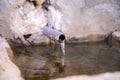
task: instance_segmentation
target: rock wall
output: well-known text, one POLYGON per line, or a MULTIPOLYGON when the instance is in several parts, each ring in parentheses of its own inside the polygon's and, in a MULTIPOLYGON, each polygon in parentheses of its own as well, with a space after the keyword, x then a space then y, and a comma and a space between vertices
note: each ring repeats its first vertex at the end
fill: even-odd
POLYGON ((18 67, 12 62, 11 57, 13 60, 13 54, 11 49, 8 43, 4 38, 0 36, 0 80, 24 80, 21 75, 21 73, 18 67))
POLYGON ((79 41, 94 41, 103 40, 107 34, 108 34, 116 29, 120 30, 120 1, 118 0, 75 0, 77 1, 71 0, 51 0, 53 1, 53 5, 59 7, 61 11, 62 11, 64 15, 63 14, 62 25, 63 31, 67 36, 67 38, 71 40, 76 40, 76 42, 79 38, 79 41), (71 38, 73 39, 70 39, 71 38))
MULTIPOLYGON (((107 35, 112 32, 120 29, 120 0, 50 0, 51 5, 58 10, 63 14, 61 21, 61 24, 63 33, 65 33, 67 40, 72 42, 77 41, 77 42, 92 41, 97 41, 104 40, 107 35)), ((23 12, 27 13, 32 9, 34 9, 34 6, 27 2, 33 1, 33 0, 25 0, 0 0, 0 16, 1 14, 0 21, 0 34, 4 34, 2 35, 8 38, 12 38, 14 35, 13 31, 10 30, 11 26, 14 26, 13 23, 15 20, 15 15, 16 15, 18 10, 21 5, 25 4, 26 4, 26 6, 24 5, 25 9, 25 11, 23 12)), ((43 33, 36 33, 35 36, 39 34, 39 38, 34 38, 35 42, 39 43, 43 41, 44 43, 46 39, 42 34, 43 33)), ((38 3, 39 5, 45 0, 39 0, 36 2, 40 2, 38 3)), ((18 20, 18 25, 15 25, 19 27, 19 25, 21 21, 18 20)), ((17 19, 19 18, 17 15, 17 19)), ((19 28, 18 30, 20 31, 19 28)), ((32 40, 31 38, 30 40, 32 40)), ((15 30, 16 32, 16 29, 15 30)))
POLYGON ((112 73, 108 72, 109 73, 103 73, 95 75, 81 75, 73 76, 69 77, 69 76, 64 78, 52 79, 50 80, 70 80, 68 79, 73 80, 113 80, 118 79, 119 80, 120 79, 119 74, 120 76, 120 72, 116 72, 112 73))
POLYGON ((1 0, 0 3, 0 16, 1 14, 0 19, 0 34, 1 34, 6 37, 9 38, 13 37, 12 36, 12 32, 10 31, 10 27, 11 21, 10 14, 12 10, 11 11, 11 6, 9 4, 7 0, 1 0))

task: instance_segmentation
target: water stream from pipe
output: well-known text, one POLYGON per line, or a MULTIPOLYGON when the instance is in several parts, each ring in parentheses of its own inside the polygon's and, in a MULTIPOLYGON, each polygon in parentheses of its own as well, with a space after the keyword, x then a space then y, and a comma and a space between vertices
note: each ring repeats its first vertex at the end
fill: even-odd
POLYGON ((61 50, 62 52, 62 56, 65 56, 65 40, 62 40, 60 43, 61 50))
POLYGON ((66 56, 65 51, 65 40, 63 40, 60 42, 60 46, 62 53, 61 62, 62 66, 66 65, 64 64, 65 60, 65 54, 66 56))

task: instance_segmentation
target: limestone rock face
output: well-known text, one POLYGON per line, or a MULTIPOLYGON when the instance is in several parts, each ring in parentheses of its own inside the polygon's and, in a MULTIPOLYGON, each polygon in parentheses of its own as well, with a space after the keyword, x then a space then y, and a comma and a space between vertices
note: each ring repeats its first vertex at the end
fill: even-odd
POLYGON ((7 0, 0 0, 0 16, 1 14, 0 19, 0 35, 1 33, 4 37, 11 38, 13 37, 12 33, 10 29, 11 20, 10 15, 11 11, 11 7, 7 0))
POLYGON ((95 41, 102 40, 106 37, 103 37, 108 33, 114 31, 116 29, 120 29, 120 8, 119 4, 120 4, 119 0, 75 0, 77 1, 71 0, 51 0, 54 7, 58 8, 63 12, 62 25, 63 32, 65 33, 68 39, 73 38, 77 38, 81 40, 79 41, 95 41))
POLYGON ((23 77, 22 79, 21 74, 19 68, 12 62, 10 58, 13 54, 11 49, 9 45, 6 40, 2 37, 0 35, 0 80, 23 80, 23 77))
POLYGON ((9 4, 13 7, 17 7, 21 5, 23 5, 23 3, 27 0, 7 0, 9 4))
MULTIPOLYGON (((47 21, 42 8, 41 6, 35 7, 32 3, 28 2, 27 1, 24 5, 19 7, 15 9, 13 13, 10 13, 14 15, 13 17, 12 15, 13 19, 12 26, 10 26, 11 31, 13 32, 16 38, 19 37, 22 41, 23 43, 28 45, 29 43, 24 39, 23 35, 31 34, 35 35, 33 34, 41 34, 37 36, 36 37, 36 39, 32 37, 31 41, 36 40, 37 38, 37 37, 41 37, 42 39, 42 36, 41 27, 45 26, 47 23, 47 21)), ((40 41, 39 44, 41 41, 41 39, 38 40, 40 41)))
POLYGON ((25 2, 23 6, 20 8, 22 14, 24 11, 25 16, 26 15, 31 11, 36 8, 34 6, 33 4, 29 2, 25 2))
MULTIPOLYGON (((61 27, 63 34, 64 32, 68 41, 75 41, 79 42, 90 41, 96 41, 103 40, 105 39, 105 35, 109 34, 109 33, 120 29, 120 1, 118 0, 50 0, 51 6, 52 6, 62 14, 62 16, 59 22, 61 23, 60 25, 60 29, 61 27)), ((45 0, 0 0, 0 34, 8 38, 12 38, 15 34, 16 35, 16 32, 20 32, 21 31, 23 36, 24 31, 25 32, 37 32, 38 28, 36 25, 39 22, 47 24, 48 22, 43 17, 39 17, 39 10, 37 9, 38 12, 36 12, 36 7, 33 2, 34 1, 35 1, 37 5, 42 8, 42 5, 41 5, 45 0), (26 28, 22 26, 27 26, 26 29, 24 29, 26 28), (14 28, 14 26, 16 27, 18 28, 14 28), (21 12, 24 12, 24 15, 23 13, 21 12), (28 19, 30 20, 25 20, 28 19), (37 21, 40 20, 42 21, 37 21), (12 26, 12 30, 11 28, 12 26)), ((40 34, 40 36, 39 38, 34 38, 35 41, 37 39, 37 43, 42 40, 44 41, 45 39, 42 34, 40 30, 39 32, 41 33, 35 33, 36 34, 40 34)), ((31 37, 30 41, 32 41, 34 39, 31 37)), ((23 41, 25 41, 24 38, 23 41)))

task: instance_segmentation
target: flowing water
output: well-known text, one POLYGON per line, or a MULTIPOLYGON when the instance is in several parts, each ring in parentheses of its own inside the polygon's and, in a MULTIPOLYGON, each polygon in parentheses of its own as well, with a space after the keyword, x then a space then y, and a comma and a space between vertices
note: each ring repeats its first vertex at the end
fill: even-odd
POLYGON ((61 52, 62 50, 62 55, 65 56, 65 40, 64 40, 60 42, 61 52))
POLYGON ((78 75, 85 74, 89 75, 101 73, 108 72, 120 71, 120 48, 118 47, 112 46, 114 47, 110 47, 103 42, 95 42, 93 43, 88 43, 70 44, 66 44, 66 46, 63 43, 62 45, 66 47, 64 47, 63 46, 63 51, 61 51, 61 49, 60 45, 52 46, 54 45, 48 46, 43 45, 39 46, 31 46, 27 47, 21 46, 15 46, 17 45, 12 46, 15 56, 15 62, 19 67, 20 68, 25 79, 26 80, 48 80, 52 78, 65 77, 65 76, 78 75), (65 56, 62 56, 63 53, 65 48, 65 56))

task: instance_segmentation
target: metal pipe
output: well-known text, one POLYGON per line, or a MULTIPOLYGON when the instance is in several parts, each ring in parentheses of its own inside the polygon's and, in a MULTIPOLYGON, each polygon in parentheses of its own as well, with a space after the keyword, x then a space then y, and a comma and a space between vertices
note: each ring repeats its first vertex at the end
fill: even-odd
POLYGON ((45 27, 42 27, 42 30, 43 34, 44 34, 49 37, 53 40, 64 41, 65 39, 65 35, 60 31, 47 26, 43 26, 45 27))
POLYGON ((59 41, 61 48, 62 52, 62 56, 65 56, 65 35, 60 31, 47 26, 43 27, 42 26, 42 30, 43 34, 44 34, 50 38, 50 39, 59 41))

